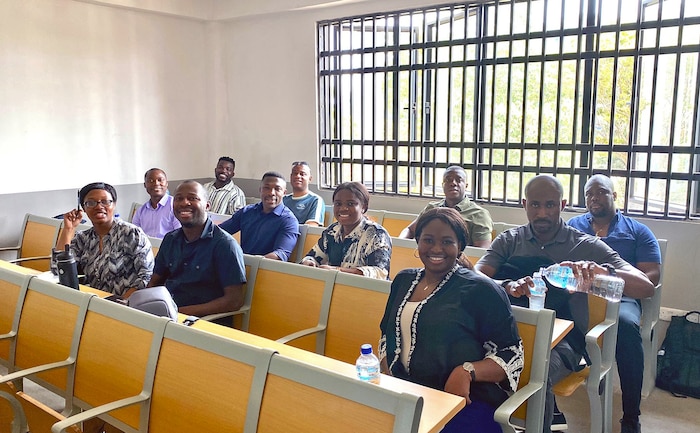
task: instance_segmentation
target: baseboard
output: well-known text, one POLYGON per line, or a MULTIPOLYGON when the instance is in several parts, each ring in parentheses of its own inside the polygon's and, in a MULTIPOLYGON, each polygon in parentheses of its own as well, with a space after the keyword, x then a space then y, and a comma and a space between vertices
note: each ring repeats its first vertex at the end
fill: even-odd
MULTIPOLYGON (((688 313, 688 311, 673 308, 665 307, 660 307, 659 319, 670 323, 672 316, 682 316, 688 313)), ((693 322, 700 323, 700 315, 691 315, 688 319, 693 322)))

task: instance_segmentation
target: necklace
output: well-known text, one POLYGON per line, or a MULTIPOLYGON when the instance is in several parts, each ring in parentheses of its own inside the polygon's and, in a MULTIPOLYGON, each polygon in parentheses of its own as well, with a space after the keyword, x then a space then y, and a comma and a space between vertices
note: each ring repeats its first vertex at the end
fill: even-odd
MULTIPOLYGON (((595 231, 595 236, 600 237, 601 237, 601 233, 607 233, 608 227, 609 229, 609 224, 606 224, 595 231)), ((593 228, 595 229, 595 223, 593 228)))
POLYGON ((427 285, 423 288, 423 291, 427 291, 430 287, 438 284, 444 277, 434 282, 430 283, 427 282, 427 278, 426 276, 426 281, 427 285))

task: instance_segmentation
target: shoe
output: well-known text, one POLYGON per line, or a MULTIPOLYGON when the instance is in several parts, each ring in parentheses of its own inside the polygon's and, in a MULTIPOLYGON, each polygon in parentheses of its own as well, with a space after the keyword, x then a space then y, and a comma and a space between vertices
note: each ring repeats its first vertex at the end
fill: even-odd
POLYGON ((564 431, 568 429, 566 418, 562 412, 554 412, 553 417, 551 428, 552 432, 560 431, 564 431))
POLYGON ((637 421, 630 421, 623 419, 620 420, 621 426, 621 433, 641 433, 641 424, 637 421))

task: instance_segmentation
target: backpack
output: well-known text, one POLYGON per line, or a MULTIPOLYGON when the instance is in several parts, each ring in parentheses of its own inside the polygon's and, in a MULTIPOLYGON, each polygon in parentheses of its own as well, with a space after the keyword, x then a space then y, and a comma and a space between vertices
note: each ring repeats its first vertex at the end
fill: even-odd
POLYGON ((657 371, 656 386, 668 391, 677 396, 689 396, 700 399, 700 324, 687 319, 691 315, 697 315, 700 321, 700 311, 692 311, 683 316, 673 316, 665 338, 657 356, 657 371))

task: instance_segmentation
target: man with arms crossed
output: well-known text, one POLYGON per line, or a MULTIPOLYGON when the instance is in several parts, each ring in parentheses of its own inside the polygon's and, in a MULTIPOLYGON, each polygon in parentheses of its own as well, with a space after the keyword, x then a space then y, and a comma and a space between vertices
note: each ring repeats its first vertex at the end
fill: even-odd
POLYGON ((297 161, 292 164, 292 170, 290 178, 290 183, 292 187, 292 194, 285 195, 283 201, 296 217, 299 223, 308 225, 319 226, 323 226, 324 222, 325 203, 322 197, 310 191, 308 187, 312 178, 309 165, 304 161, 297 161))
MULTIPOLYGON (((572 268, 575 275, 590 283, 597 274, 607 275, 614 273, 625 281, 624 294, 634 297, 644 297, 652 295, 655 287, 643 273, 626 262, 613 250, 599 239, 584 234, 564 223, 560 215, 567 202, 563 198, 563 187, 557 179, 548 175, 538 175, 526 184, 522 204, 526 211, 529 224, 505 231, 496 238, 487 253, 475 264, 475 269, 493 278, 502 285, 511 298, 511 303, 525 305, 531 289, 534 285, 530 276, 541 267, 545 267, 555 263, 561 263, 572 268)), ((584 337, 587 330, 588 314, 587 294, 549 287, 545 307, 556 311, 557 317, 574 321, 575 327, 551 352, 544 425, 544 433, 567 428, 563 414, 558 413, 557 422, 552 425, 556 406, 551 387, 573 371, 580 369, 579 362, 586 354, 584 337)))
MULTIPOLYGON (((661 268, 661 257, 658 242, 649 228, 645 225, 620 213, 615 206, 616 194, 613 183, 609 177, 599 174, 591 177, 585 185, 584 190, 588 213, 570 219, 567 224, 585 233, 598 237, 620 254, 622 258, 646 274, 650 281, 655 285, 659 283, 661 268)), ((641 305, 637 299, 624 295, 620 304, 616 354, 622 394, 623 416, 621 421, 621 433, 638 433, 642 430, 639 421, 644 365, 644 355, 640 331, 641 305)))
POLYGON ((158 168, 151 168, 144 174, 144 187, 151 198, 137 209, 132 219, 132 223, 142 228, 147 235, 156 238, 162 239, 167 233, 180 227, 180 223, 175 216, 173 212, 173 202, 172 197, 168 193, 168 184, 167 177, 164 171, 158 168))
POLYGON ((171 293, 180 313, 199 316, 238 310, 243 304, 244 298, 242 285, 246 282, 245 270, 243 254, 239 245, 230 235, 213 224, 207 213, 209 206, 205 189, 197 181, 188 180, 179 185, 174 196, 174 212, 183 227, 165 235, 155 261, 154 272, 148 287, 165 285, 171 293))
MULTIPOLYGON (((468 245, 477 247, 488 248, 491 243, 492 237, 493 223, 489 212, 485 209, 472 202, 467 196, 466 190, 467 186, 467 176, 465 170, 459 166, 449 166, 445 171, 443 175, 443 189, 445 196, 443 200, 429 203, 421 213, 436 207, 450 207, 458 210, 467 224, 469 230, 468 237, 468 245)), ((400 233, 399 237, 404 238, 413 239, 416 224, 418 217, 413 222, 400 233)))
POLYGON ((249 205, 238 211, 228 220, 218 226, 232 235, 240 231, 241 246, 245 254, 260 255, 275 260, 288 261, 299 235, 299 225, 295 215, 282 203, 286 188, 286 182, 281 174, 274 172, 266 172, 263 176, 260 187, 261 202, 249 205))
POLYGON ((231 215, 246 205, 245 195, 241 189, 233 183, 232 179, 235 174, 235 162, 231 157, 223 156, 218 161, 215 171, 215 180, 204 185, 210 204, 210 212, 221 214, 231 215))

